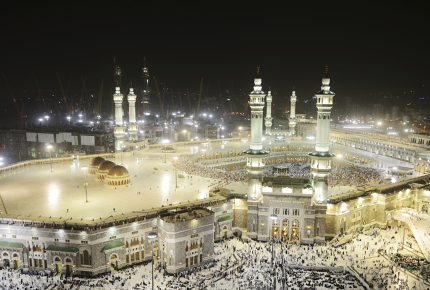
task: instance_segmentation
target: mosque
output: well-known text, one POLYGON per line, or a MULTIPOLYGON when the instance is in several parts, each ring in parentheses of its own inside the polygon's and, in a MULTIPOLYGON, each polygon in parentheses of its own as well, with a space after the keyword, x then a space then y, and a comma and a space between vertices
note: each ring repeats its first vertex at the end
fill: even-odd
MULTIPOLYGON (((214 260, 214 242, 240 234, 247 241, 255 240, 266 241, 274 239, 290 243, 312 244, 325 242, 344 234, 367 229, 405 224, 414 229, 413 221, 398 214, 405 207, 427 213, 430 200, 429 176, 420 176, 390 183, 374 183, 352 187, 346 192, 335 193, 328 180, 337 156, 343 155, 346 160, 361 160, 363 165, 375 163, 375 158, 360 151, 346 151, 339 147, 331 147, 330 116, 335 94, 330 90, 330 79, 326 68, 320 91, 316 93, 318 114, 316 139, 314 143, 301 141, 296 136, 295 104, 297 97, 294 90, 291 97, 290 143, 278 143, 271 134, 272 119, 269 105, 264 119, 263 108, 273 100, 270 91, 266 94, 262 89, 262 80, 258 69, 249 103, 251 110, 251 135, 248 148, 243 148, 243 141, 234 138, 211 141, 212 151, 205 150, 183 157, 189 166, 195 166, 208 176, 199 176, 179 167, 177 156, 181 151, 172 144, 169 151, 164 144, 150 145, 141 152, 132 152, 119 161, 118 154, 83 156, 78 161, 66 158, 55 158, 55 169, 47 180, 46 160, 24 161, 1 169, 0 181, 3 185, 0 218, 0 266, 90 276, 115 270, 153 259, 162 265, 168 273, 176 273, 214 260), (263 171, 270 165, 275 165, 281 161, 291 161, 309 164, 309 175, 289 176, 286 167, 279 166, 275 169, 286 174, 267 176, 263 171), (86 195, 91 197, 84 202, 76 193, 82 180, 86 195), (225 180, 221 176, 231 176, 236 169, 242 170, 236 182, 225 180), (166 158, 167 154, 175 167, 161 161, 159 156, 166 158), (266 136, 271 142, 263 142, 263 122, 266 127, 266 136), (184 172, 178 186, 177 168, 184 172)), ((118 150, 122 148, 126 131, 122 118, 122 95, 117 87, 114 97, 116 114, 115 143, 118 150)), ((130 88, 130 121, 128 129, 131 140, 136 132, 134 105, 136 97, 130 88)), ((429 259, 428 241, 416 231, 416 238, 425 257, 429 259)))

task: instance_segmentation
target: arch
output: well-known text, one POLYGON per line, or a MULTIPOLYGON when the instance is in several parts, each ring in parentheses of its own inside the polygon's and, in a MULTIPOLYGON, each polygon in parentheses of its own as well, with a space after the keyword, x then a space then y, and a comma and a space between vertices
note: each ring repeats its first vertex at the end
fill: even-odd
POLYGON ((116 260, 118 256, 116 255, 118 254, 113 254, 110 256, 110 260, 116 260))
POLYGON ((62 264, 62 260, 59 256, 56 256, 53 258, 54 264, 62 264))

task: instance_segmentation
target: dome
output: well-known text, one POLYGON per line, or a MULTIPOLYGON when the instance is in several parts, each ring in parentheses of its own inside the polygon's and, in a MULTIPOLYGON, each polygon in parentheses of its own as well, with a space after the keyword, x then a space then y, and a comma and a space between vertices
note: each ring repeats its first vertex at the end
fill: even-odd
POLYGON ((106 160, 104 161, 98 166, 98 170, 101 171, 107 171, 109 170, 116 165, 115 163, 111 161, 106 160))
POLYGON ((92 166, 100 166, 98 165, 105 161, 105 159, 101 157, 96 157, 92 159, 91 160, 89 165, 92 166))
POLYGON ((117 177, 124 176, 128 176, 129 174, 128 170, 124 167, 119 165, 116 165, 112 167, 107 174, 107 176, 113 176, 117 177))

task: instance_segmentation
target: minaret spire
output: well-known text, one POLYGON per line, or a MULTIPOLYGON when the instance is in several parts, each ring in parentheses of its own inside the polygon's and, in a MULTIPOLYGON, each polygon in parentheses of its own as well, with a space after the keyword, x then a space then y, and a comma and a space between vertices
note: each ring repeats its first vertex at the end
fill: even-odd
MULTIPOLYGON (((331 162, 335 154, 329 151, 329 135, 331 111, 333 104, 334 93, 330 91, 330 79, 328 76, 328 66, 326 66, 325 75, 322 79, 322 83, 321 90, 315 96, 317 100, 317 126, 315 150, 309 154, 311 161, 311 172, 313 176, 313 182, 314 194, 313 199, 315 203, 316 209, 322 215, 316 218, 314 223, 325 224, 325 215, 327 208, 328 185, 327 181, 327 177, 331 172, 331 162)), ((319 235, 315 239, 319 242, 323 242, 325 238, 325 228, 323 228, 319 235)))
MULTIPOLYGON (((115 151, 121 151, 123 147, 123 143, 125 132, 125 127, 123 123, 123 109, 122 105, 123 101, 123 96, 121 93, 121 79, 122 75, 121 68, 115 64, 115 69, 114 78, 116 85, 115 92, 113 98, 115 105, 115 123, 114 127, 115 145, 115 151)), ((114 60, 115 62, 115 57, 114 60)))
POLYGON ((297 98, 295 94, 295 87, 293 87, 292 95, 291 95, 290 99, 291 105, 289 122, 289 126, 290 136, 293 137, 296 135, 295 127, 296 127, 295 109, 296 105, 297 98))
MULTIPOLYGON (((257 76, 254 80, 254 85, 253 90, 249 95, 250 98, 249 105, 251 109, 251 132, 250 149, 244 151, 247 159, 246 169, 248 170, 250 177, 248 184, 248 206, 252 205, 257 207, 257 198, 261 193, 261 186, 262 172, 264 171, 266 158, 269 152, 263 149, 262 139, 263 127, 263 111, 265 103, 265 94, 262 90, 262 80, 259 75, 259 67, 257 67, 257 76)), ((252 223, 248 223, 248 237, 253 238, 257 237, 256 229, 252 227, 252 223)), ((252 219, 253 213, 248 212, 249 221, 252 219)))
POLYGON ((269 88, 268 94, 266 97, 267 106, 266 109, 266 116, 265 121, 266 131, 266 135, 271 135, 271 130, 273 117, 272 119, 271 114, 271 109, 272 97, 270 89, 270 86, 269 88))

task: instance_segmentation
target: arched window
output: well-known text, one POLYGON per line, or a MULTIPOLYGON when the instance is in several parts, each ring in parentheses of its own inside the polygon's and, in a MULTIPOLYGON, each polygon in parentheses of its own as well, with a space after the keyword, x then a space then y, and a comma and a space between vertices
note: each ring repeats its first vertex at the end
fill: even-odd
POLYGON ((56 257, 55 260, 55 262, 61 262, 61 259, 58 257, 56 257))
POLYGON ((116 260, 117 258, 118 257, 114 254, 109 258, 112 260, 116 260))

